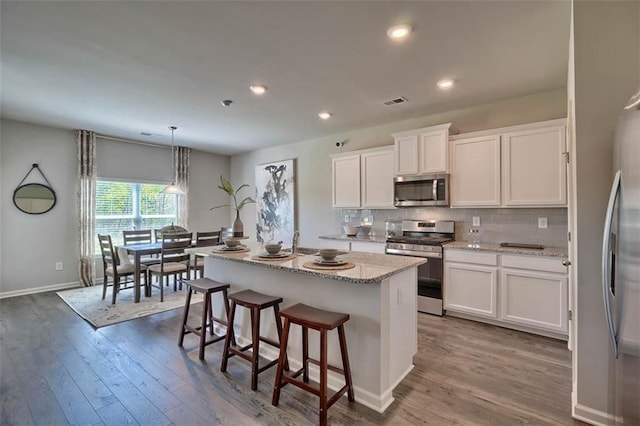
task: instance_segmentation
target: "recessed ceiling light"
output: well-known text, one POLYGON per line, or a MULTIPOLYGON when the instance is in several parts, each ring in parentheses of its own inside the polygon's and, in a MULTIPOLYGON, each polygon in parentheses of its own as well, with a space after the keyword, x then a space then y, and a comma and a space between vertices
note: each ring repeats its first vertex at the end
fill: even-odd
POLYGON ((267 90, 267 86, 263 85, 252 85, 251 87, 250 85, 250 89, 254 94, 258 95, 261 95, 265 93, 267 90))
POLYGON ((333 114, 329 112, 325 111, 321 112, 317 115, 323 120, 328 120, 333 114))
POLYGON ((411 33, 412 29, 411 25, 405 24, 395 25, 390 27, 387 31, 387 35, 392 39, 397 40, 401 40, 407 37, 411 33))
POLYGON ((437 85, 440 89, 445 90, 452 88, 455 82, 453 79, 443 79, 439 81, 438 80, 437 85))

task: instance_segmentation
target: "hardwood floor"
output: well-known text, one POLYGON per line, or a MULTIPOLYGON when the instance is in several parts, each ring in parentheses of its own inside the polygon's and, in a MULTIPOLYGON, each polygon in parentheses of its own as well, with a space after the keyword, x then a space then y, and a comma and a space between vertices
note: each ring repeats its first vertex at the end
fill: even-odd
MULTIPOLYGON (((167 312, 95 330, 71 310, 54 292, 0 300, 0 424, 5 425, 123 424, 230 425, 308 425, 317 423, 317 399, 292 386, 283 388, 279 408, 270 404, 275 369, 261 374, 257 392, 250 391, 250 364, 231 359, 227 375, 219 372, 222 341, 206 348, 204 363, 198 360, 197 337, 186 336, 184 350, 176 345, 182 309, 167 312)), ((415 358, 415 368, 394 392, 396 400, 384 414, 379 414, 359 404, 349 404, 344 397, 329 410, 329 424, 434 425, 463 424, 501 425, 526 424, 582 424, 570 418, 570 354, 563 342, 450 317, 442 318, 420 314, 419 319, 419 352, 415 358)), ((199 309, 192 309, 193 321, 198 322, 199 309)))

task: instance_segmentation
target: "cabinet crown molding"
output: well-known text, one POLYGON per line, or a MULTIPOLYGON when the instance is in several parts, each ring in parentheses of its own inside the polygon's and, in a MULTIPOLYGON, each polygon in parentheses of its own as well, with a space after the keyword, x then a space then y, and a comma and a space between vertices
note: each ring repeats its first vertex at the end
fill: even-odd
POLYGON ((566 126, 567 122, 567 118, 560 118, 562 119, 557 119, 538 122, 524 124, 505 127, 489 129, 466 133, 460 133, 456 135, 450 136, 450 140, 455 140, 472 137, 479 137, 496 134, 500 134, 518 131, 529 130, 539 128, 558 126, 566 126))
POLYGON ((357 150, 331 154, 328 156, 331 158, 341 158, 339 157, 358 155, 369 153, 378 152, 382 152, 394 149, 394 145, 387 145, 379 147, 357 150))
POLYGON ((395 138, 408 136, 421 133, 436 132, 448 129, 450 135, 454 135, 459 133, 458 129, 452 126, 452 123, 446 123, 438 125, 425 127, 417 129, 408 130, 394 133, 390 135, 395 138))

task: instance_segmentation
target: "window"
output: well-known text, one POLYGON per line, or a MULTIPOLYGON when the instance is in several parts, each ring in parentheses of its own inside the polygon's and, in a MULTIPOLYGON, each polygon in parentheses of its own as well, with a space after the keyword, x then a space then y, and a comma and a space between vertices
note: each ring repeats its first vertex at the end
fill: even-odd
POLYGON ((97 242, 97 234, 106 234, 111 235, 114 244, 123 244, 122 231, 134 229, 158 229, 176 222, 177 218, 177 196, 173 194, 165 194, 161 192, 167 184, 153 184, 116 181, 98 180, 96 184, 96 217, 95 236, 97 254, 99 251, 99 246, 97 242))

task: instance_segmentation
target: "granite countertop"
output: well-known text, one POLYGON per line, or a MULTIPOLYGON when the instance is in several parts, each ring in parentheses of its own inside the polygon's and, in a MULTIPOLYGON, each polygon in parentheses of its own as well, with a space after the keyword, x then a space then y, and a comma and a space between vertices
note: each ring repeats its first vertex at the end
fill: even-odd
POLYGON ((251 247, 251 252, 237 253, 236 254, 213 252, 210 247, 188 249, 187 251, 237 263, 243 263, 260 266, 267 268, 276 269, 353 283, 367 284, 377 283, 391 276, 421 264, 426 263, 426 259, 412 257, 356 252, 350 252, 339 256, 339 258, 355 264, 355 268, 335 271, 323 271, 305 268, 304 263, 317 259, 315 256, 297 254, 295 259, 285 261, 257 260, 251 258, 264 252, 260 247, 251 247))
POLYGON ((333 240, 350 241, 365 242, 382 243, 386 243, 386 237, 381 235, 370 235, 363 237, 352 236, 348 236, 344 234, 336 234, 334 235, 327 235, 317 237, 323 239, 333 240))
POLYGON ((501 247, 500 244, 492 243, 481 243, 474 247, 470 247, 467 241, 454 241, 444 245, 444 249, 459 249, 473 251, 487 251, 508 254, 527 255, 568 258, 568 249, 565 247, 546 247, 542 250, 538 249, 533 249, 509 247, 501 247))

